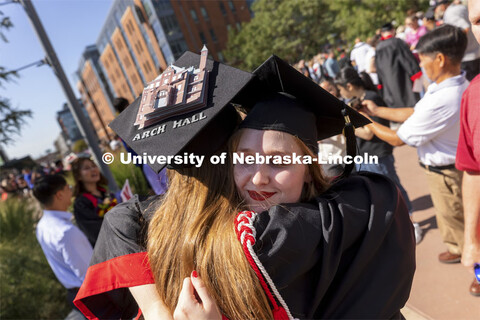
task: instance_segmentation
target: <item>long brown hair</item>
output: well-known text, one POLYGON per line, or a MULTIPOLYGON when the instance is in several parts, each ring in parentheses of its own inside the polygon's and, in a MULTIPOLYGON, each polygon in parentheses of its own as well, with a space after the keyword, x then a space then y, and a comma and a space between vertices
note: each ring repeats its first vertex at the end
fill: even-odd
MULTIPOLYGON (((269 303, 256 275, 245 257, 240 243, 236 238, 233 220, 241 202, 236 192, 231 161, 224 165, 213 165, 208 161, 200 168, 186 168, 168 171, 169 187, 167 192, 149 225, 147 246, 150 263, 155 280, 156 287, 160 297, 172 314, 178 301, 183 279, 191 274, 192 270, 196 270, 202 278, 208 290, 224 315, 231 319, 272 319, 273 317, 269 303)), ((311 189, 307 188, 306 197, 310 198, 324 191, 327 184, 317 164, 318 169, 308 167, 313 180, 311 189)), ((234 134, 229 143, 230 154, 240 138, 240 134, 234 134)), ((312 153, 299 139, 303 151, 312 153)))
MULTIPOLYGON (((84 157, 79 157, 73 161, 71 165, 71 169, 75 183, 73 194, 76 197, 81 194, 85 192, 87 192, 83 183, 80 179, 81 175, 81 168, 83 164, 85 161, 89 161, 96 165, 90 158, 84 157)), ((100 179, 97 183, 97 188, 105 188, 108 184, 108 182, 106 178, 100 173, 100 179)))

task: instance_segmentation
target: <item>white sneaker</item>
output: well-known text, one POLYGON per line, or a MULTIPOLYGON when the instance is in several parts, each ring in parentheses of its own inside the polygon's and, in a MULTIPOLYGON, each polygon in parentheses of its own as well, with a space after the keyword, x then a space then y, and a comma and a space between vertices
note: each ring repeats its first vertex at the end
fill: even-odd
POLYGON ((419 224, 415 222, 413 224, 414 228, 414 232, 415 236, 416 244, 418 244, 422 241, 423 237, 423 232, 419 224))

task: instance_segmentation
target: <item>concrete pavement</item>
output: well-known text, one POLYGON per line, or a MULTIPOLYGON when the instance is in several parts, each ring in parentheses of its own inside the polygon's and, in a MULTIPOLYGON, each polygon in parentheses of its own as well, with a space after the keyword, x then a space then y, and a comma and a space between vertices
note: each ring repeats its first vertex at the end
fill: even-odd
POLYGON ((441 319, 480 319, 480 297, 475 297, 469 294, 468 289, 474 277, 460 264, 453 264, 449 265, 438 262, 438 254, 447 250, 442 242, 435 218, 435 214, 423 168, 418 165, 418 158, 415 149, 408 146, 396 147, 394 153, 397 173, 411 200, 415 211, 413 216, 415 221, 419 223, 424 233, 424 239, 417 247, 416 257, 417 261, 417 268, 410 297, 406 306, 402 311, 407 320, 441 319))

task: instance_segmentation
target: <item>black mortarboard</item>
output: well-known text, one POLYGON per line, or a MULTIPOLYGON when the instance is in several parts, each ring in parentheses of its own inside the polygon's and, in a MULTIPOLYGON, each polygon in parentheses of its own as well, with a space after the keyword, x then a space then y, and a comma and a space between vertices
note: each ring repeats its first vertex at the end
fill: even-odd
MULTIPOLYGON (((143 95, 135 100, 129 107, 110 123, 110 127, 139 155, 160 156, 166 156, 187 153, 209 156, 218 150, 227 140, 231 135, 239 120, 238 114, 230 102, 235 95, 252 79, 253 74, 210 60, 206 60, 206 70, 208 70, 206 91, 198 95, 203 102, 194 107, 188 101, 188 96, 196 89, 192 87, 199 82, 195 76, 202 75, 195 68, 202 69, 201 56, 187 51, 170 67, 163 72, 157 79, 162 80, 160 86, 164 85, 162 77, 168 76, 171 71, 169 80, 165 82, 166 90, 157 94, 152 100, 150 113, 144 113, 143 106, 150 99, 145 90, 143 95), (180 86, 178 80, 183 81, 186 77, 181 73, 189 72, 192 77, 193 84, 180 86), (187 102, 180 108, 176 108, 175 103, 183 98, 187 102), (176 81, 175 90, 169 84, 176 81), (165 119, 165 114, 157 114, 165 110, 168 114, 165 119)), ((148 163, 156 172, 160 171, 166 164, 148 163)), ((146 91, 150 85, 155 89, 155 80, 147 85, 146 91)), ((197 87, 203 88, 201 83, 197 87)))
POLYGON ((278 57, 273 55, 254 71, 256 77, 242 90, 237 100, 248 109, 255 108, 249 113, 240 127, 256 127, 264 130, 275 127, 279 131, 284 131, 296 135, 308 145, 316 144, 316 142, 341 133, 345 125, 345 118, 341 110, 347 110, 347 114, 354 127, 361 127, 371 122, 354 110, 348 107, 340 100, 329 93, 278 57), (283 92, 287 95, 272 95, 272 93, 283 92))
POLYGON ((342 133, 346 128, 347 142, 347 152, 354 156, 356 147, 353 127, 361 127, 371 122, 370 121, 316 84, 280 58, 273 55, 254 71, 256 77, 242 90, 237 99, 241 104, 252 109, 239 127, 244 128, 250 128, 262 130, 273 130, 287 132, 298 137, 314 152, 318 151, 317 141, 342 133))
POLYGON ((384 32, 389 31, 394 29, 394 27, 392 23, 390 22, 386 23, 381 27, 381 32, 384 32))

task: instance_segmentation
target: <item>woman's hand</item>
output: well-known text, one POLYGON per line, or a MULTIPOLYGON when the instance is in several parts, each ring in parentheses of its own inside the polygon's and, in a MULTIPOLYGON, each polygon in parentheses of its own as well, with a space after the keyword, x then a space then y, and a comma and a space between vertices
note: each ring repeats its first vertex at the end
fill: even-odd
POLYGON ((142 312, 143 315, 146 320, 162 319, 163 320, 172 320, 173 318, 170 312, 166 306, 161 299, 157 292, 156 288, 154 284, 148 284, 128 288, 137 303, 142 312))
POLYGON ((193 271, 191 276, 184 279, 178 302, 173 315, 175 320, 201 320, 205 319, 212 320, 221 320, 222 318, 221 314, 215 302, 209 294, 202 280, 197 275, 196 271, 193 271))

